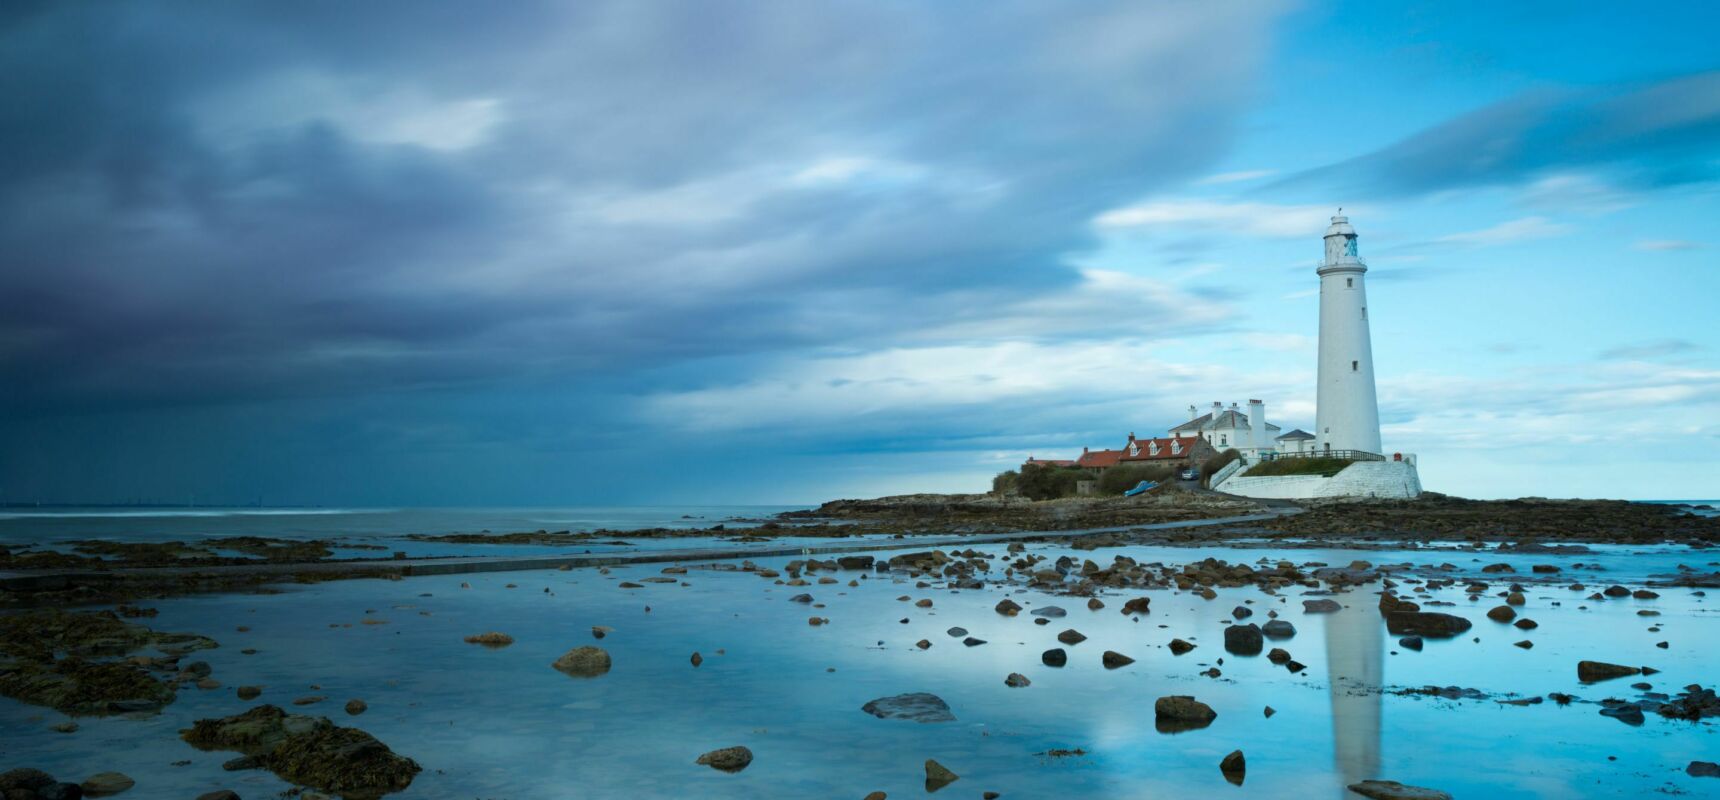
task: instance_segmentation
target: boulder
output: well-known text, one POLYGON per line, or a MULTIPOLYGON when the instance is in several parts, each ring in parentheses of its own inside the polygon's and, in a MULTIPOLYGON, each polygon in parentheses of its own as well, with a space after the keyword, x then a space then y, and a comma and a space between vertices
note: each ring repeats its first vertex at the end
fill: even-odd
POLYGON ((1399 645, 1406 649, 1419 652, 1424 648, 1424 642, 1421 636, 1407 636, 1399 639, 1399 645))
POLYGON ((1516 618, 1516 612, 1510 605, 1500 605, 1489 610, 1485 615, 1490 619, 1496 622, 1504 623, 1508 623, 1516 618))
POLYGON ((1042 653, 1042 663, 1051 667, 1062 667, 1066 665, 1068 659, 1066 651, 1061 648, 1053 648, 1047 650, 1042 653))
POLYGON ((239 699, 249 701, 261 695, 262 687, 246 685, 248 686, 241 686, 236 689, 236 694, 239 699))
POLYGON ((1010 673, 1005 680, 1005 685, 1011 688, 1021 688, 1029 686, 1031 683, 1029 679, 1018 673, 1010 673))
POLYGON ((696 760, 696 764, 709 766, 718 770, 731 773, 738 772, 746 768, 754 758, 752 752, 746 746, 733 746, 710 751, 699 756, 696 760))
POLYGON ((1110 669, 1114 669, 1134 663, 1134 659, 1123 654, 1107 650, 1102 655, 1102 663, 1105 668, 1110 669))
POLYGON ((552 663, 553 668, 573 677, 590 678, 600 676, 608 672, 612 664, 610 656, 605 650, 594 646, 580 646, 569 651, 552 663))
POLYGON ((1303 601, 1305 613, 1334 613, 1341 610, 1342 606, 1337 601, 1325 598, 1306 600, 1303 601))
POLYGON ((875 561, 875 557, 868 555, 855 555, 837 558, 837 562, 841 569, 848 570, 866 570, 871 568, 875 561))
POLYGON ((1174 655, 1181 655, 1195 649, 1195 645, 1179 638, 1175 638, 1169 643, 1168 647, 1174 655))
POLYGON ((1452 796, 1446 792, 1401 784, 1395 781, 1367 780, 1347 786, 1350 791, 1373 800, 1452 800, 1452 796))
POLYGON ((1125 615, 1145 615, 1150 613, 1150 604, 1151 598, 1143 596, 1132 599, 1124 603, 1121 609, 1121 613, 1125 615))
POLYGON ((1245 779, 1246 765, 1244 753, 1236 749, 1222 759, 1220 765, 1221 772, 1227 781, 1238 786, 1242 785, 1245 779))
POLYGON ((880 719, 901 719, 921 723, 938 723, 956 721, 946 701, 934 694, 921 692, 903 694, 875 699, 865 704, 861 710, 880 719))
POLYGON ((1296 631, 1292 624, 1284 620, 1270 620, 1261 627, 1262 635, 1273 640, 1293 638, 1296 631))
POLYGON ((135 786, 135 781, 127 775, 117 772, 104 772, 91 776, 80 785, 82 791, 86 796, 97 797, 109 796, 123 792, 135 786))
POLYGON ((1068 629, 1057 634, 1058 641, 1067 645, 1074 645, 1086 640, 1087 637, 1074 629, 1068 629))
POLYGON ((1253 612, 1244 606, 1237 606, 1232 610, 1231 615, 1233 619, 1239 620, 1251 617, 1253 612))
POLYGON ((1006 598, 999 601, 994 608, 997 613, 1007 616, 1016 616, 1023 608, 1011 599, 1006 598))
POLYGON ((1468 620, 1454 615, 1435 612, 1421 612, 1394 612, 1386 616, 1388 630, 1395 635, 1414 635, 1433 638, 1448 638, 1463 633, 1471 628, 1471 624, 1468 620))
POLYGON ((1686 768, 1687 774, 1692 777, 1697 777, 1720 778, 1720 764, 1713 762, 1695 761, 1691 761, 1686 768))
POLYGON ((361 699, 352 699, 345 704, 344 709, 347 714, 355 716, 364 713, 368 708, 367 704, 361 699))
POLYGON ((1267 658, 1271 663, 1282 665, 1291 661, 1291 655, 1285 650, 1281 648, 1274 648, 1267 654, 1267 658))
POLYGON ((1211 724, 1218 714, 1210 707, 1190 696, 1173 695, 1158 698, 1155 703, 1155 726, 1160 733, 1175 733, 1203 728, 1211 724))
POLYGON ((1224 632, 1225 646, 1226 651, 1237 655, 1250 656, 1257 655, 1263 650, 1263 634, 1261 629, 1258 625, 1251 623, 1247 625, 1233 625, 1226 628, 1224 632))
POLYGON ((1052 618, 1052 619, 1065 617, 1067 612, 1063 608, 1056 606, 1047 606, 1033 610, 1030 614, 1036 617, 1052 618))

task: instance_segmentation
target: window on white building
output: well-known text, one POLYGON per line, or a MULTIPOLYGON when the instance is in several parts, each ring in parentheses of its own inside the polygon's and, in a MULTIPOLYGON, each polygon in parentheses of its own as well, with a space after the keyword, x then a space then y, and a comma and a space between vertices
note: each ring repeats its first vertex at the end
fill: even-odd
POLYGON ((1220 436, 1220 445, 1222 446, 1227 445, 1227 436, 1220 436))
POLYGON ((1352 360, 1352 371, 1359 371, 1359 361, 1352 360))
POLYGON ((1346 278, 1346 288, 1353 288, 1353 278, 1346 278))

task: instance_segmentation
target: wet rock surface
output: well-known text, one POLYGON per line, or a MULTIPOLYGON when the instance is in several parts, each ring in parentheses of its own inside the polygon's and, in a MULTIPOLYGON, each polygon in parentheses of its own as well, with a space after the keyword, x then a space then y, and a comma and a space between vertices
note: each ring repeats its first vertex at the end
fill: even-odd
POLYGON ((203 636, 157 632, 138 624, 125 622, 112 612, 68 612, 55 609, 0 615, 0 695, 74 715, 102 715, 156 711, 175 700, 177 685, 209 677, 208 665, 198 661, 182 670, 178 661, 189 653, 218 646, 216 642, 203 636), (146 650, 153 650, 159 655, 130 657, 146 650))
POLYGON ((268 770, 287 781, 350 798, 372 798, 407 788, 422 768, 414 761, 397 754, 363 730, 336 726, 326 718, 290 714, 274 705, 263 705, 232 717, 198 720, 192 728, 181 731, 181 738, 198 749, 237 751, 258 768, 268 770))
POLYGON ((1350 791, 1373 800, 1452 800, 1452 795, 1442 791, 1402 784, 1395 781, 1377 780, 1366 780, 1347 787, 1350 791))
POLYGON ((955 721, 956 717, 943 699, 935 694, 921 692, 903 694, 875 699, 866 703, 861 710, 868 714, 883 719, 899 719, 922 723, 938 723, 955 721))
POLYGON ((612 663, 610 655, 601 648, 587 645, 574 648, 557 659, 552 665, 554 669, 571 676, 585 678, 597 677, 607 673, 611 669, 612 663))
POLYGON ((753 752, 745 746, 733 746, 707 752, 699 756, 696 760, 696 764, 709 766, 716 770, 733 773, 744 769, 753 761, 753 752))

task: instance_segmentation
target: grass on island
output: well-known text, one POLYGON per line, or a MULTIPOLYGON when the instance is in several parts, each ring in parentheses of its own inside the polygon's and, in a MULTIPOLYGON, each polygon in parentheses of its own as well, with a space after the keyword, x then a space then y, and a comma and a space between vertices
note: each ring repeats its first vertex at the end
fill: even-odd
POLYGON ((1261 462, 1250 468, 1244 473, 1244 477, 1256 477, 1309 475, 1334 476, 1355 461, 1351 459, 1326 457, 1314 457, 1310 458, 1287 458, 1261 462))

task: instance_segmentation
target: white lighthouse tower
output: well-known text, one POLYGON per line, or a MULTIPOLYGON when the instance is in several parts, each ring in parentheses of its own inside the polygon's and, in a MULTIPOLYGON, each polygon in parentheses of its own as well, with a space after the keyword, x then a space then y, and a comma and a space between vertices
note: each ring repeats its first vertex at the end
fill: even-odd
POLYGON ((1321 279, 1317 399, 1316 446, 1323 451, 1357 450, 1380 455, 1382 450, 1365 287, 1366 263, 1358 256, 1357 235, 1344 215, 1333 216, 1324 237, 1325 257, 1317 272, 1321 279))

